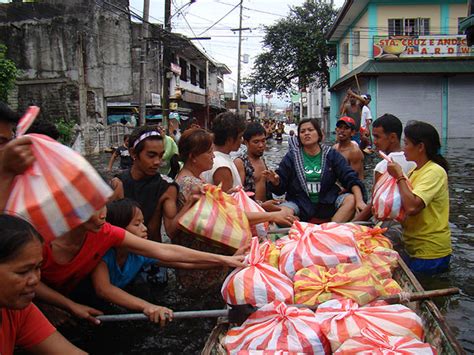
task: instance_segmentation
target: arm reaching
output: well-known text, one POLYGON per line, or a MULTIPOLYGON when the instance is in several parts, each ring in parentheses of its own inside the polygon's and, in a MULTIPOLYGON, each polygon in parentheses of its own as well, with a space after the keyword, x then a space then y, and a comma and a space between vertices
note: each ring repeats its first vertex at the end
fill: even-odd
POLYGON ((106 264, 102 261, 94 270, 91 275, 94 288, 98 296, 110 302, 134 311, 140 311, 147 315, 152 322, 158 323, 162 326, 164 326, 167 320, 171 320, 173 313, 171 309, 152 304, 138 297, 134 296, 110 283, 109 271, 106 264))
POLYGON ((73 301, 47 286, 44 283, 40 282, 36 292, 39 299, 47 303, 58 307, 67 310, 78 318, 85 319, 97 325, 101 322, 95 318, 95 316, 103 314, 102 312, 94 308, 79 304, 73 301))
POLYGON ((237 256, 227 256, 199 251, 172 244, 159 243, 137 237, 129 232, 126 232, 122 246, 129 248, 130 251, 137 254, 157 259, 164 262, 179 262, 203 264, 209 264, 224 265, 232 267, 242 267, 244 266, 242 262, 245 258, 241 255, 237 256))

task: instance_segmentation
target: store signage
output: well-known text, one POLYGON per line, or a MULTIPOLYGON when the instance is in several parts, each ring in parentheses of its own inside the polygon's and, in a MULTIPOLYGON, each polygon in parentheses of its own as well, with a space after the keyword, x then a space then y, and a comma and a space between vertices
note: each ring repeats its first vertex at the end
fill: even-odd
POLYGON ((377 59, 429 58, 432 57, 438 58, 443 57, 463 57, 474 56, 474 49, 467 46, 466 35, 454 35, 452 36, 417 36, 403 37, 399 36, 389 37, 374 37, 373 57, 377 59))
POLYGON ((171 63, 171 71, 175 74, 179 76, 181 75, 181 67, 178 65, 174 63, 171 63))
POLYGON ((160 95, 156 93, 151 93, 151 101, 152 105, 156 106, 160 106, 161 104, 161 95, 160 95))

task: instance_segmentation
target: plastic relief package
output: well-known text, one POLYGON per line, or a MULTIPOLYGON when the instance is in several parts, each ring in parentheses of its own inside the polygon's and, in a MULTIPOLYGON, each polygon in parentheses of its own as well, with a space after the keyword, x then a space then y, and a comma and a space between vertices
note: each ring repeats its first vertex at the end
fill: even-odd
POLYGON ((225 338, 225 346, 229 354, 255 354, 251 351, 265 351, 261 354, 272 354, 277 351, 275 354, 296 354, 300 353, 307 354, 330 354, 330 347, 328 342, 322 333, 312 311, 308 309, 288 306, 280 302, 276 301, 262 307, 251 315, 240 327, 230 329, 225 338))
POLYGON ((428 344, 422 342, 415 338, 404 336, 389 336, 381 332, 374 329, 365 328, 361 330, 361 335, 350 339, 344 342, 334 354, 341 355, 435 355, 438 353, 428 344))
POLYGON ((45 135, 37 134, 24 134, 40 112, 38 107, 30 107, 25 115, 20 121, 17 128, 17 137, 25 136, 31 138, 31 149, 35 159, 34 163, 22 174, 15 177, 5 209, 6 213, 21 216, 30 222, 45 239, 49 240, 62 235, 85 222, 98 210, 104 206, 108 199, 112 195, 112 191, 86 159, 77 152, 45 135))
POLYGON ((342 299, 349 298, 361 305, 367 304, 385 293, 382 285, 376 276, 372 273, 371 269, 365 266, 350 264, 340 264, 333 268, 327 268, 319 265, 315 265, 299 270, 294 277, 295 302, 299 304, 305 304, 309 306, 313 306, 327 301, 333 299, 342 299))
POLYGON ((238 206, 236 201, 229 195, 222 191, 220 187, 207 184, 204 187, 204 195, 200 197, 198 201, 180 218, 178 222, 181 227, 188 232, 195 234, 206 240, 234 249, 238 249, 246 245, 252 237, 249 222, 243 210, 238 206))
POLYGON ((393 245, 389 239, 382 234, 387 231, 387 228, 373 227, 373 228, 366 226, 349 223, 347 225, 353 232, 357 243, 362 243, 368 247, 381 247, 391 249, 393 249, 393 245))
POLYGON ((278 265, 281 249, 281 247, 274 243, 268 240, 261 244, 260 245, 260 250, 262 254, 264 257, 264 262, 278 269, 278 265))
POLYGON ((424 336, 422 321, 418 315, 407 307, 399 304, 392 305, 388 305, 379 301, 373 305, 360 306, 352 300, 347 299, 345 300, 331 300, 319 305, 315 317, 324 333, 330 342, 333 351, 335 351, 347 340, 361 335, 361 330, 365 328, 374 329, 381 332, 386 335, 407 336, 422 340, 424 336))
MULTIPOLYGON (((252 200, 249 196, 243 189, 240 185, 235 193, 230 194, 235 200, 241 209, 247 212, 266 212, 256 201, 252 200)), ((267 222, 251 226, 252 236, 266 237, 269 227, 269 223, 267 222)))
POLYGON ((277 300, 290 304, 293 303, 293 284, 291 280, 281 273, 275 268, 265 262, 265 256, 269 247, 269 243, 265 244, 262 249, 259 247, 258 238, 252 238, 250 252, 244 260, 249 266, 235 269, 225 280, 221 290, 222 295, 226 303, 238 305, 241 304, 249 304, 255 306, 262 306, 271 302, 277 300))
MULTIPOLYGON (((332 223, 328 223, 320 225, 315 225, 307 224, 301 228, 302 224, 295 221, 294 225, 300 229, 296 232, 290 233, 288 242, 282 246, 279 263, 279 270, 292 279, 298 270, 315 264, 328 267, 333 267, 341 263, 349 263, 360 264, 361 260, 358 249, 356 245, 353 233, 349 227, 342 224, 332 223)), ((293 230, 297 229, 292 227, 293 230)))

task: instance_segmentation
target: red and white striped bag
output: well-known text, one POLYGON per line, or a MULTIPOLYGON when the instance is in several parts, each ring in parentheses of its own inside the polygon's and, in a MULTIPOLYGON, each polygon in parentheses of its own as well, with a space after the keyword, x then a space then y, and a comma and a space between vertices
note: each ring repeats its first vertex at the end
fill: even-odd
POLYGON ((330 300, 318 306, 315 317, 324 333, 330 342, 333 351, 335 351, 347 340, 361 335, 361 329, 367 328, 377 330, 387 335, 392 335, 414 337, 422 341, 424 335, 422 321, 420 317, 414 312, 405 306, 399 304, 391 305, 382 304, 377 301, 374 306, 370 304, 362 307, 352 300, 347 299, 343 300, 330 300))
POLYGON ((221 290, 221 293, 226 303, 235 305, 244 304, 250 304, 254 306, 262 306, 276 300, 288 303, 293 303, 293 286, 292 281, 272 266, 268 265, 265 261, 267 253, 266 249, 270 246, 267 242, 260 250, 257 237, 252 238, 250 252, 246 258, 247 267, 239 268, 235 269, 225 280, 221 290))
MULTIPOLYGON (((31 149, 35 159, 34 164, 22 174, 17 176, 14 180, 6 207, 4 212, 15 215, 20 215, 31 223, 45 239, 49 240, 62 235, 85 222, 98 210, 104 206, 108 198, 112 195, 112 191, 86 159, 70 148, 44 135, 38 134, 26 134, 32 141, 31 149)), ((23 136, 40 111, 38 107, 30 107, 19 123, 17 129, 17 137, 23 136)))
POLYGON ((279 262, 279 267, 280 271, 292 279, 298 270, 315 264, 328 267, 334 267, 341 263, 348 263, 361 264, 361 259, 355 241, 353 233, 351 229, 343 224, 331 223, 319 225, 309 225, 299 234, 296 233, 291 236, 295 239, 282 247, 279 262))
MULTIPOLYGON (((247 193, 243 190, 242 186, 238 186, 236 192, 232 193, 231 195, 236 201, 239 207, 246 212, 266 212, 258 203, 251 199, 247 193)), ((251 230, 253 236, 266 237, 269 227, 269 222, 264 222, 266 223, 262 223, 250 226, 251 230)))
POLYGON ((343 343, 334 354, 341 355, 436 355, 437 353, 430 344, 424 343, 415 338, 403 336, 389 336, 381 332, 374 329, 365 328, 361 330, 361 335, 350 339, 343 343))
POLYGON ((283 351, 292 354, 298 353, 309 354, 330 354, 330 348, 329 343, 322 333, 318 324, 315 320, 313 312, 309 309, 292 307, 288 306, 280 302, 276 301, 264 306, 255 312, 239 327, 230 329, 225 338, 225 346, 229 354, 241 354, 241 351, 252 354, 254 350, 260 350, 267 354, 271 354, 275 351, 283 351))

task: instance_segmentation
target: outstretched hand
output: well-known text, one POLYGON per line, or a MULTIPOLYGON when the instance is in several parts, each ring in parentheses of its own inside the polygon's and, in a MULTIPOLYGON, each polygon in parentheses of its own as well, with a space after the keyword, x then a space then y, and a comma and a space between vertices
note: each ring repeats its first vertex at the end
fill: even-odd
POLYGON ((100 325, 100 320, 99 320, 95 317, 104 313, 94 308, 84 305, 76 303, 74 303, 70 308, 71 313, 77 317, 78 318, 87 320, 92 323, 96 325, 100 325))
POLYGON ((150 321, 155 323, 159 323, 161 327, 165 326, 167 321, 172 321, 173 319, 173 312, 172 310, 165 307, 160 306, 152 304, 149 304, 148 306, 144 308, 143 313, 148 316, 148 317, 150 321))
POLYGON ((279 176, 275 171, 267 169, 262 172, 263 177, 273 185, 275 186, 279 185, 280 181, 280 177, 279 176))

